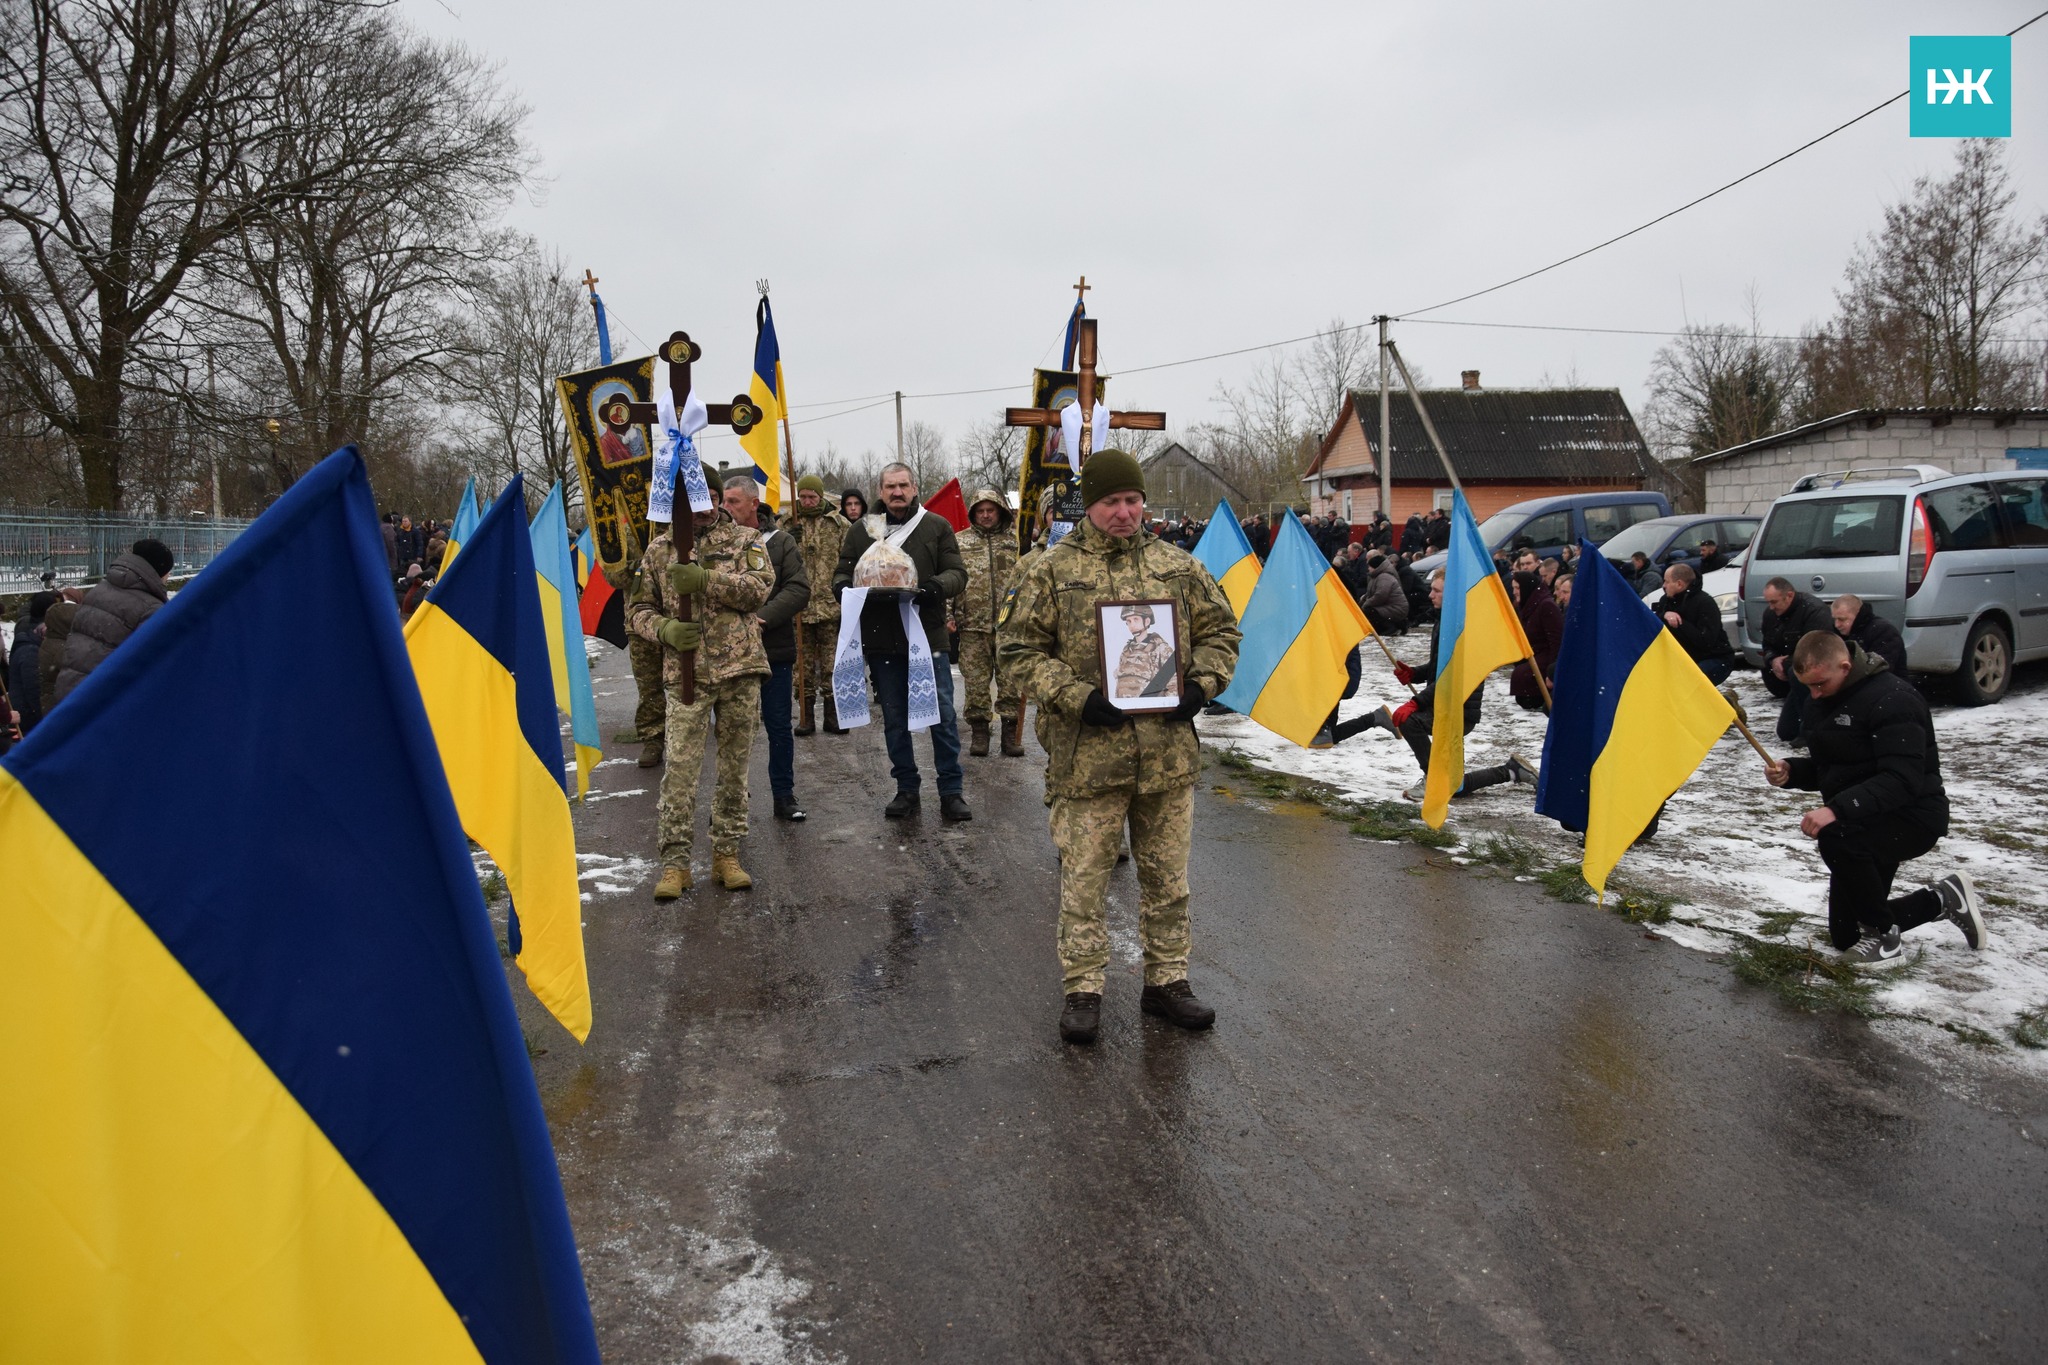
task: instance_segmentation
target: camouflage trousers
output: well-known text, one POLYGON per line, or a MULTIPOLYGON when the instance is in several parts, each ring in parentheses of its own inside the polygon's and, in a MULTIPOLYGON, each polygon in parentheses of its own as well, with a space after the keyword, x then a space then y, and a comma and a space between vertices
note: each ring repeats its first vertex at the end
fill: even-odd
POLYGON ((694 844, 694 823, 699 785, 707 744, 716 736, 716 784, 710 823, 713 856, 736 853, 748 826, 748 768, 752 739, 760 724, 760 675, 750 674, 710 684, 699 681, 695 686, 696 702, 687 706, 681 701, 679 686, 666 694, 666 756, 656 815, 661 864, 688 869, 694 844))
POLYGON ((664 734, 666 700, 660 645, 634 634, 628 638, 629 659, 638 697, 633 722, 645 743, 664 734))
POLYGON ((798 623, 801 671, 809 677, 807 693, 802 678, 793 676, 793 685, 799 698, 808 694, 814 705, 821 702, 830 707, 832 695, 832 672, 839 627, 837 620, 798 623))
POLYGON ((993 631, 963 630, 959 632, 958 660, 965 685, 965 699, 960 712, 969 721, 989 721, 993 716, 1014 717, 1017 699, 1006 685, 996 667, 993 631), (992 683, 996 694, 995 711, 991 712, 990 697, 992 683))
POLYGON ((1102 991, 1110 955, 1106 904, 1107 884, 1115 868, 1127 820, 1140 892, 1139 929, 1143 947, 1145 984, 1162 985, 1186 977, 1191 935, 1187 873, 1192 830, 1193 786, 1156 794, 1141 794, 1127 787, 1089 796, 1055 798, 1051 804, 1051 834, 1061 855, 1058 941, 1065 993, 1102 991))

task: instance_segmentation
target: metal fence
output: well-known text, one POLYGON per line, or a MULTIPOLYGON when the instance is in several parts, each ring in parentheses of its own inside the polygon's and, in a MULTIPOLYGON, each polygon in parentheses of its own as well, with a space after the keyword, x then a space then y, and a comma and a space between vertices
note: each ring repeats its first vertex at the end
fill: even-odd
POLYGON ((18 592, 39 587, 43 573, 54 573, 58 585, 81 585, 103 578, 108 565, 140 539, 154 538, 168 546, 174 557, 173 575, 189 575, 212 561, 251 522, 243 519, 198 517, 159 518, 72 511, 26 512, 0 510, 0 592, 18 592))

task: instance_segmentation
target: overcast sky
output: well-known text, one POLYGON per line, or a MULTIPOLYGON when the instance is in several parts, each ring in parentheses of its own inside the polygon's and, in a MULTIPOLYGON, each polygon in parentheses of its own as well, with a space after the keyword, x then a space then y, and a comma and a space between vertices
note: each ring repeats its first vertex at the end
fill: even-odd
MULTIPOLYGON (((705 5, 663 0, 403 0, 412 23, 493 57, 525 100, 547 187, 512 220, 599 276, 621 354, 641 353, 679 325, 703 345, 699 390, 721 397, 746 387, 757 277, 771 280, 800 461, 829 442, 846 454, 893 445, 892 407, 834 416, 826 401, 1016 385, 1014 392, 908 401, 905 413, 953 433, 1023 394, 1032 366, 1052 363, 1077 274, 1087 274, 1106 373, 1251 346, 1435 304, 1570 254, 1746 172, 1905 88, 1910 34, 2006 32, 2036 11, 2034 3, 1411 4, 1214 3, 705 5)), ((1431 317, 1548 326, 1669 329, 1691 321, 1740 321, 1754 288, 1766 330, 1791 332, 1826 315, 1848 253, 1919 175, 1946 171, 1954 143, 1909 137, 1904 101, 1724 196, 1587 260, 1431 317)), ((1396 324, 1401 349, 1438 384, 1476 367, 1489 388, 1564 381, 1620 388, 1639 415, 1656 338, 1424 325, 1396 324)), ((2015 38, 2013 173, 2027 211, 2048 203, 2048 21, 2015 38)), ((1165 408, 1171 430, 1216 416, 1216 385, 1240 383, 1266 356, 1258 353, 1129 376, 1112 388, 1117 406, 1165 408)))

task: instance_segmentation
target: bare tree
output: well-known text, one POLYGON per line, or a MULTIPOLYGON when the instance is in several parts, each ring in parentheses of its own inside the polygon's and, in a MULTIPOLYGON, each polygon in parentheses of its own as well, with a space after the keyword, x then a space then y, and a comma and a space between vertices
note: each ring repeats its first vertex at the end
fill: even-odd
POLYGON ((78 445, 87 504, 105 509, 118 505, 122 493, 123 404, 138 374, 163 364, 185 344, 176 303, 193 267, 241 228, 286 202, 325 191, 340 168, 321 159, 278 174, 270 149, 285 132, 274 119, 278 86, 296 75, 303 55, 360 15, 353 6, 316 0, 8 0, 0 6, 0 356, 43 418, 78 445))
POLYGON ((953 465, 944 435, 937 427, 922 421, 911 421, 904 428, 903 449, 899 460, 910 467, 921 495, 927 495, 953 477, 953 465))
POLYGON ((1661 454, 1695 456, 1711 453, 1776 432, 1786 426, 1797 400, 1797 363, 1790 343, 1762 338, 1752 300, 1752 319, 1747 328, 1724 324, 1691 324, 1654 354, 1645 419, 1651 443, 1661 454))
POLYGON ((972 425, 956 444, 963 485, 971 485, 971 489, 992 488, 1002 493, 1018 489, 1025 442, 1024 429, 1007 425, 1002 411, 998 410, 991 417, 972 425))
POLYGON ((1277 355, 1255 370, 1241 389, 1219 384, 1214 400, 1225 411, 1220 421, 1195 425, 1186 432, 1189 448, 1256 503, 1295 502, 1301 497, 1300 476, 1321 433, 1312 430, 1287 367, 1277 355))
POLYGON ((1295 395, 1304 412, 1306 423, 1319 437, 1334 427, 1347 393, 1362 384, 1370 367, 1376 375, 1377 339, 1368 327, 1349 327, 1340 316, 1332 318, 1325 332, 1316 336, 1295 361, 1292 379, 1295 395))
POLYGON ((515 251, 479 288, 456 375, 458 391, 488 440, 473 447, 476 471, 496 487, 518 472, 527 473, 537 501, 554 481, 563 481, 566 502, 580 499, 569 437, 554 386, 555 377, 592 364, 596 350, 595 325, 562 255, 523 238, 515 251))
POLYGON ((1945 179, 1919 178, 1905 201, 1885 209, 1883 226, 1852 257, 1838 299, 1838 314, 1801 347, 1811 416, 1868 406, 1936 406, 2021 405, 2041 399, 2040 350, 2013 337, 2014 324, 2040 306, 2039 268, 2048 253, 2048 219, 2023 220, 2012 211, 2016 202, 1998 140, 1970 140, 1959 144, 1954 174, 1945 179))

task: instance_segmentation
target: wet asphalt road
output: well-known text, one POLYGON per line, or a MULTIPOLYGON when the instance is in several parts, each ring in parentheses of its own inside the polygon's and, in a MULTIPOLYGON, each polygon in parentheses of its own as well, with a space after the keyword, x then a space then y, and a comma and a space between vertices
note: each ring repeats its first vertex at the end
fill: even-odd
MULTIPOLYGON (((556 1142, 606 1360, 1846 1360, 2048 1360, 2048 1098, 2037 1085, 1931 1072, 1852 1020, 1800 1017, 1727 971, 1621 920, 1403 847, 1364 842, 1314 812, 1257 799, 1210 768, 1196 813, 1194 983, 1221 1016, 1213 1034, 1188 1035, 1137 1013, 1136 884, 1125 867, 1114 886, 1116 947, 1100 1045, 1076 1051, 1056 1038, 1055 867, 1041 803, 1041 758, 966 760, 974 823, 942 827, 933 798, 907 827, 880 818, 891 787, 878 729, 797 741, 803 825, 768 820, 764 745, 755 746, 750 894, 708 888, 708 847, 699 842, 696 891, 669 907, 651 902, 652 866, 585 904, 596 1027, 579 1050, 516 988, 556 1142)), ((651 859, 655 774, 619 764, 598 775, 613 797, 578 815, 581 849, 651 859)), ((629 719, 632 683, 619 656, 597 668, 606 736, 629 719)))

